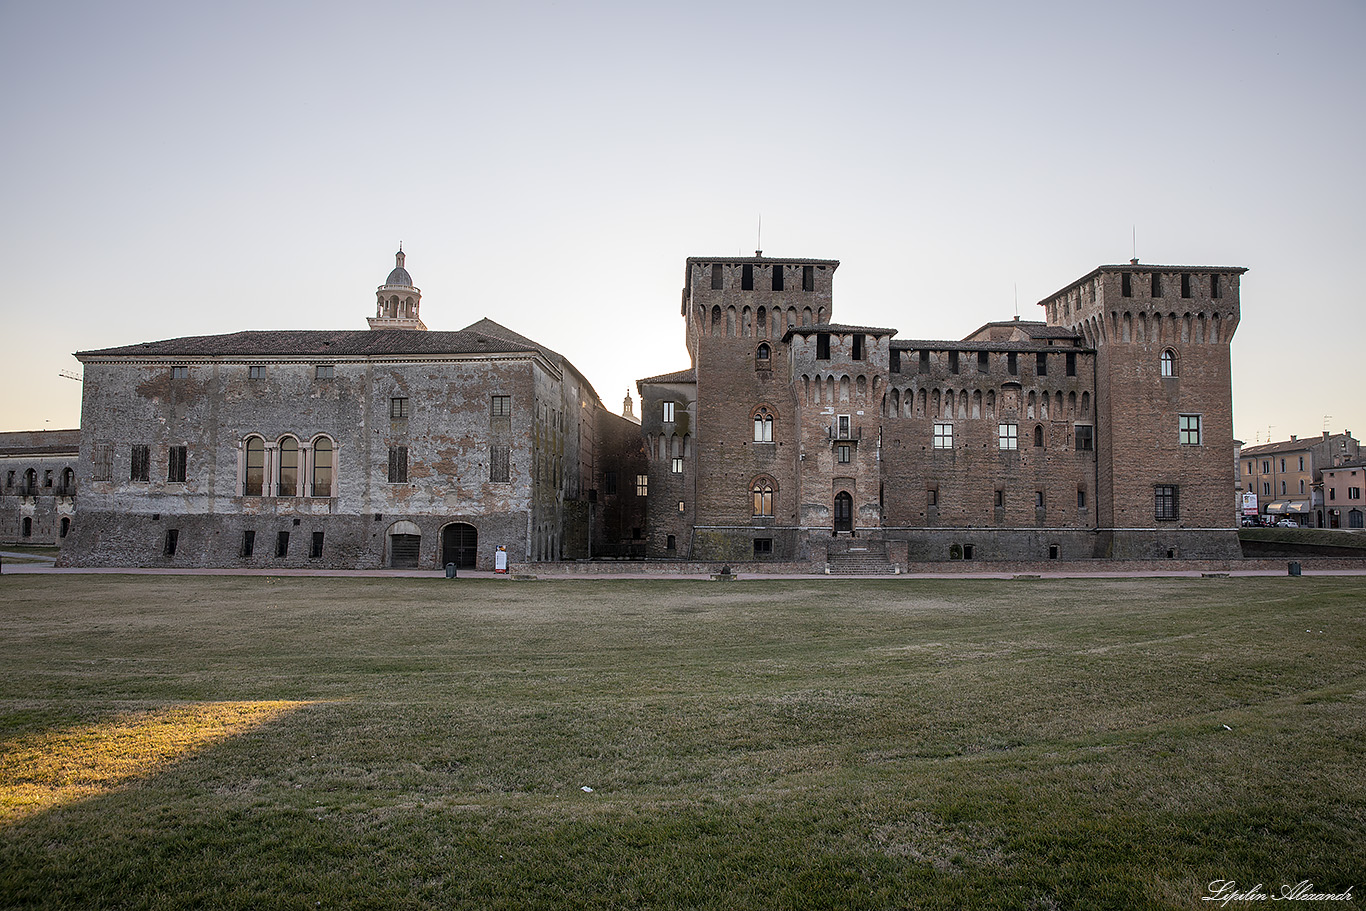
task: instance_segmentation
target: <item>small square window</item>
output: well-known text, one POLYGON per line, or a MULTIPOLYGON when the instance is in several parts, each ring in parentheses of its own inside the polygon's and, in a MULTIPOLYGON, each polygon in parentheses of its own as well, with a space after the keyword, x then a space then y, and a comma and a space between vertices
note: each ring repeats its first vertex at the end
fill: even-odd
POLYGON ((1179 441, 1181 445, 1200 445, 1202 441, 1201 415, 1179 415, 1179 441))
POLYGON ((998 429, 998 436, 999 448, 1004 451, 1013 451, 1018 449, 1018 425, 1015 423, 1000 423, 998 429))
POLYGON ((188 366, 173 366, 171 369, 171 378, 177 380, 188 379, 188 366))
POLYGON ((494 417, 510 417, 511 413, 511 396, 505 395, 496 395, 491 397, 491 415, 494 417))
POLYGON ((754 552, 755 556, 767 555, 771 555, 773 550, 773 539, 769 538, 754 538, 754 552))
POLYGON ((1075 426, 1075 449, 1078 451, 1089 451, 1093 450, 1094 444, 1094 428, 1090 425, 1081 425, 1079 424, 1075 426))
POLYGON ((251 365, 249 368, 249 379, 264 379, 266 375, 266 368, 262 365, 251 365))
POLYGON ((953 425, 950 423, 935 423, 934 427, 933 448, 937 450, 949 450, 953 448, 953 425))
POLYGON ((406 397, 392 397, 391 402, 390 415, 391 419, 406 419, 409 415, 409 399, 406 397))
POLYGON ((317 365, 315 368, 315 380, 329 380, 334 379, 334 365, 317 365))

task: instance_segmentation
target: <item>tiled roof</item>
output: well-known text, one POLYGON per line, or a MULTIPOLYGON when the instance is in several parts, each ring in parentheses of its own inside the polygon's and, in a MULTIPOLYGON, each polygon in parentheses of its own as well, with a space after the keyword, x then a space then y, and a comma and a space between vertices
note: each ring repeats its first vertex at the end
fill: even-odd
POLYGON ((648 383, 696 383, 696 372, 694 368, 690 368, 681 371, 637 380, 637 386, 648 383))
MULTIPOLYGON (((1245 447, 1240 452, 1240 456, 1253 456, 1285 452, 1306 451, 1325 442, 1321 436, 1302 439, 1282 441, 1245 447)), ((1339 435, 1335 435, 1332 439, 1337 439, 1339 435)))
POLYGON ((808 335, 821 332, 842 333, 859 333, 877 336, 894 336, 898 330, 889 328, 873 327, 848 324, 822 323, 810 324, 812 325, 790 327, 785 333, 782 340, 786 342, 794 335, 808 335))
POLYGON ((1059 351, 1074 352, 1091 350, 1086 348, 1050 346, 1039 341, 978 341, 910 339, 893 341, 890 347, 901 351, 917 349, 971 351, 1059 351))

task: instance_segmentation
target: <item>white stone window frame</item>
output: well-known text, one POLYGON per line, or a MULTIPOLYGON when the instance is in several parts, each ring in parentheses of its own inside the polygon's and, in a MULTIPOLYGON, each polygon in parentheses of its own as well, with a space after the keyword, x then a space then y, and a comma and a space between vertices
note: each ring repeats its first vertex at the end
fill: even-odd
POLYGON ((950 422, 935 422, 933 426, 933 449, 943 451, 952 450, 953 446, 953 424, 950 422))
POLYGON ((1200 446, 1203 442, 1202 414, 1179 414, 1178 419, 1178 439, 1180 444, 1184 446, 1200 446))
POLYGON ((1003 422, 998 425, 998 446, 1001 451, 1018 451, 1018 424, 1013 422, 1003 422))

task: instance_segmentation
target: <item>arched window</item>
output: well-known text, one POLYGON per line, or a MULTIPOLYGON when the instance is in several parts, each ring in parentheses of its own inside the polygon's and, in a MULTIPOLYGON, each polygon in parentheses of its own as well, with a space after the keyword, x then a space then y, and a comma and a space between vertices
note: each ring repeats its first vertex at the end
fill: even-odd
POLYGON ((332 493, 333 471, 333 457, 334 451, 331 439, 327 437, 318 437, 313 444, 313 458, 312 475, 310 487, 310 497, 330 497, 332 493))
POLYGON ((279 460, 277 477, 278 485, 278 496, 285 497, 296 496, 298 492, 299 472, 299 454, 298 441, 293 437, 287 436, 281 440, 278 448, 279 460))
POLYGON ((24 478, 23 492, 25 495, 32 496, 36 494, 37 486, 37 474, 35 469, 31 468, 25 471, 24 478))
POLYGON ((1044 433, 1042 425, 1036 425, 1034 432, 1034 447, 1043 447, 1044 443, 1044 433))
POLYGON ((263 496, 264 470, 264 441, 259 435, 247 438, 245 457, 245 470, 243 492, 243 496, 263 496))
POLYGON ((766 343, 762 343, 756 348, 755 363, 756 369, 769 369, 771 361, 771 347, 766 343))
POLYGON ((1176 355, 1174 350, 1169 348, 1162 351, 1160 359, 1160 368, 1161 376, 1166 377, 1172 377, 1177 375, 1176 368, 1176 355))
POLYGON ((766 406, 762 406, 755 411, 753 416, 754 424, 754 442, 773 442, 773 417, 771 412, 766 406))
POLYGON ((71 521, 69 517, 64 517, 61 519, 59 536, 63 538, 67 537, 69 533, 71 521))
POLYGON ((766 477, 758 477, 753 483, 751 489, 753 505, 753 515, 757 517, 773 517, 773 494, 774 490, 772 480, 766 477))
POLYGON ((75 485, 74 469, 68 467, 63 470, 61 477, 61 487, 60 492, 69 496, 74 493, 75 485))

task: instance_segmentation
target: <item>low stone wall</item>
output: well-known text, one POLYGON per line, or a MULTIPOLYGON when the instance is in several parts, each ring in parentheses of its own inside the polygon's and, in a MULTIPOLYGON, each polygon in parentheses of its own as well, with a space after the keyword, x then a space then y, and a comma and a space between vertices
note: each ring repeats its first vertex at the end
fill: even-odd
MULTIPOLYGON (((918 575, 964 574, 1035 575, 1158 574, 1167 573, 1288 572, 1288 561, 1280 559, 1192 560, 1098 560, 998 561, 962 560, 898 564, 894 567, 902 576, 913 578, 918 575)), ((619 576, 709 576, 719 572, 723 564, 697 561, 623 561, 526 564, 518 568, 545 575, 619 576)), ((728 564, 735 575, 825 575, 825 563, 734 562, 728 564)), ((1360 559, 1296 559, 1305 570, 1361 570, 1366 567, 1360 559)), ((833 575, 830 578, 860 578, 856 576, 833 575)))

